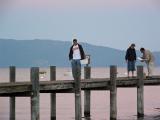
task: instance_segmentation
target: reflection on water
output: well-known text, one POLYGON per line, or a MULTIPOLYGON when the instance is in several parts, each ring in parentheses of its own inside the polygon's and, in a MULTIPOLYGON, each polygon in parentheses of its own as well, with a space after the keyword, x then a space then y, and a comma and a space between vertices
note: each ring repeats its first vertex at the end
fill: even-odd
MULTIPOLYGON (((137 119, 137 107, 136 109, 137 104, 136 100, 137 94, 136 96, 137 92, 136 88, 118 88, 117 91, 118 99, 117 97, 118 116, 118 120, 156 120, 160 120, 160 96, 159 92, 160 90, 160 86, 146 86, 148 87, 144 87, 144 106, 145 110, 144 111, 145 115, 144 118, 139 118, 137 119)), ((109 95, 110 95, 109 91, 92 91, 91 94, 91 118, 81 118, 84 120, 109 120, 110 111, 110 102, 109 95)), ((66 93, 64 94, 56 94, 57 98, 57 107, 56 105, 57 113, 57 120, 74 120, 74 107, 75 109, 74 102, 74 94, 70 93, 66 93)), ((30 98, 28 97, 19 97, 21 98, 16 98, 16 120, 30 120, 30 98)), ((41 92, 40 97, 40 119, 43 120, 49 120, 50 118, 50 94, 43 94, 41 92)), ((1 96, 0 101, 0 120, 9 120, 9 99, 1 96)), ((56 75, 58 80, 64 80, 73 79, 71 75, 71 69, 69 68, 57 68, 57 75, 56 75)), ((24 69, 20 68, 16 70, 17 74, 16 75, 16 81, 29 81, 30 77, 30 70, 28 69, 24 69)), ((92 72, 92 78, 101 78, 108 77, 109 75, 109 69, 103 68, 93 68, 91 72, 92 72)), ((4 69, 0 69, 0 81, 3 82, 8 82, 9 80, 9 70, 10 69, 6 68, 4 69)), ((46 72, 46 73, 41 76, 39 80, 44 81, 49 80, 50 70, 46 68, 41 69, 46 72)), ((126 76, 126 69, 122 68, 118 68, 118 76, 126 76)), ((84 102, 83 98, 84 92, 82 92, 82 114, 84 108, 83 104, 84 102)), ((158 68, 157 67, 155 75, 160 75, 160 69, 158 68)), ((82 74, 82 79, 84 75, 82 74)), ((83 73, 83 69, 82 72, 83 73)))
POLYGON ((89 117, 85 118, 83 119, 85 120, 93 120, 89 117))

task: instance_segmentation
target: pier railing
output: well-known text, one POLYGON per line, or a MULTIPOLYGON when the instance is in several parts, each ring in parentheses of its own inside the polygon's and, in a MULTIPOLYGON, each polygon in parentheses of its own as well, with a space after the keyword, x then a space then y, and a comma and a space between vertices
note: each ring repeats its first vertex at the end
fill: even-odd
POLYGON ((16 67, 11 65, 10 70, 10 82, 8 83, 0 83, 0 96, 3 97, 10 97, 10 120, 16 120, 15 115, 15 108, 16 110, 15 101, 15 97, 21 97, 19 96, 30 97, 31 99, 31 120, 39 120, 39 113, 40 109, 39 104, 39 94, 42 93, 51 93, 51 97, 50 95, 51 101, 51 108, 50 119, 52 120, 56 120, 56 93, 75 93, 75 120, 81 120, 82 118, 81 90, 84 90, 84 116, 86 117, 90 117, 90 113, 91 92, 93 90, 109 90, 110 92, 110 120, 116 120, 117 118, 117 87, 137 87, 137 116, 139 117, 143 117, 144 115, 144 85, 160 85, 160 76, 152 76, 152 78, 150 78, 144 77, 143 66, 137 66, 137 76, 133 78, 123 77, 117 77, 117 67, 115 66, 110 66, 110 77, 108 78, 91 78, 91 67, 87 65, 84 69, 84 80, 83 78, 82 80, 80 76, 75 77, 74 80, 56 80, 56 67, 54 66, 50 66, 50 80, 46 81, 39 81, 39 68, 37 67, 32 67, 30 70, 30 82, 16 82, 15 77, 16 79, 16 67))

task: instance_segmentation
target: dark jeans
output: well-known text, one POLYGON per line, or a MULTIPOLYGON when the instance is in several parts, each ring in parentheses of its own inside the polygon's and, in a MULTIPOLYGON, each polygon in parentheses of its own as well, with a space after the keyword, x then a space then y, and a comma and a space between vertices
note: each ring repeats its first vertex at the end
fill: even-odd
POLYGON ((127 64, 128 72, 131 71, 135 71, 135 61, 128 61, 128 66, 127 64))
POLYGON ((78 79, 81 75, 81 66, 80 59, 76 60, 71 60, 72 70, 72 74, 74 79, 76 79, 78 76, 78 79))

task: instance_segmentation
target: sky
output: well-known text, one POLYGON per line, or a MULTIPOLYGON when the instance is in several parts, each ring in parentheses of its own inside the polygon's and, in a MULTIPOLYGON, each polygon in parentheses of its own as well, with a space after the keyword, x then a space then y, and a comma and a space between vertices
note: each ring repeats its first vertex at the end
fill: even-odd
POLYGON ((139 49, 140 47, 144 47, 153 51, 160 51, 160 0, 0 0, 0 38, 5 38, 21 40, 46 39, 52 40, 71 41, 73 38, 77 38, 79 42, 84 42, 100 46, 105 46, 114 48, 122 50, 126 50, 131 43, 136 43, 136 49, 139 49))

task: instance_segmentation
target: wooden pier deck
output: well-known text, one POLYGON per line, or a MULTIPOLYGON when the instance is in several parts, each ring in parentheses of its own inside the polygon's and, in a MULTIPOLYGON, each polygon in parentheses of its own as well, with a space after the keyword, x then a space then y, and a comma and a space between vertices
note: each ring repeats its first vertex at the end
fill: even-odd
MULTIPOLYGON (((30 82, 15 82, 13 83, 0 83, 0 96, 30 96, 32 91, 32 83, 30 82)), ((49 81, 40 81, 40 93, 74 93, 74 80, 61 80, 51 81, 47 80, 49 81)), ((110 79, 108 78, 93 78, 91 79, 82 79, 81 82, 81 90, 110 90, 110 79)), ((116 79, 117 81, 117 88, 122 87, 137 87, 137 84, 138 78, 137 78, 120 77, 116 79)), ((144 81, 144 85, 147 86, 160 85, 160 76, 152 76, 152 78, 145 78, 144 81)))
POLYGON ((89 116, 90 118, 90 109, 91 109, 90 105, 91 97, 90 98, 91 91, 96 90, 109 90, 110 92, 110 120, 117 120, 117 88, 129 87, 133 87, 137 88, 137 117, 143 117, 144 115, 144 86, 151 86, 160 85, 160 76, 153 76, 149 78, 144 78, 143 66, 137 66, 137 76, 133 78, 123 77, 117 77, 117 67, 115 66, 110 66, 110 77, 108 78, 91 78, 91 67, 87 66, 84 69, 84 79, 81 79, 81 78, 77 76, 74 80, 57 80, 56 77, 56 67, 51 65, 50 70, 50 80, 46 81, 39 81, 39 76, 40 72, 38 67, 35 67, 31 68, 31 75, 30 73, 31 82, 16 82, 15 78, 16 74, 16 69, 13 65, 10 68, 10 82, 6 83, 0 83, 0 97, 10 97, 10 120, 16 120, 15 109, 16 109, 15 102, 15 97, 30 97, 31 99, 31 120, 39 120, 40 107, 39 106, 39 94, 42 93, 51 93, 51 114, 50 120, 56 120, 56 93, 74 93, 75 95, 75 120, 82 120, 81 95, 81 90, 84 90, 84 116, 88 118, 89 116))

